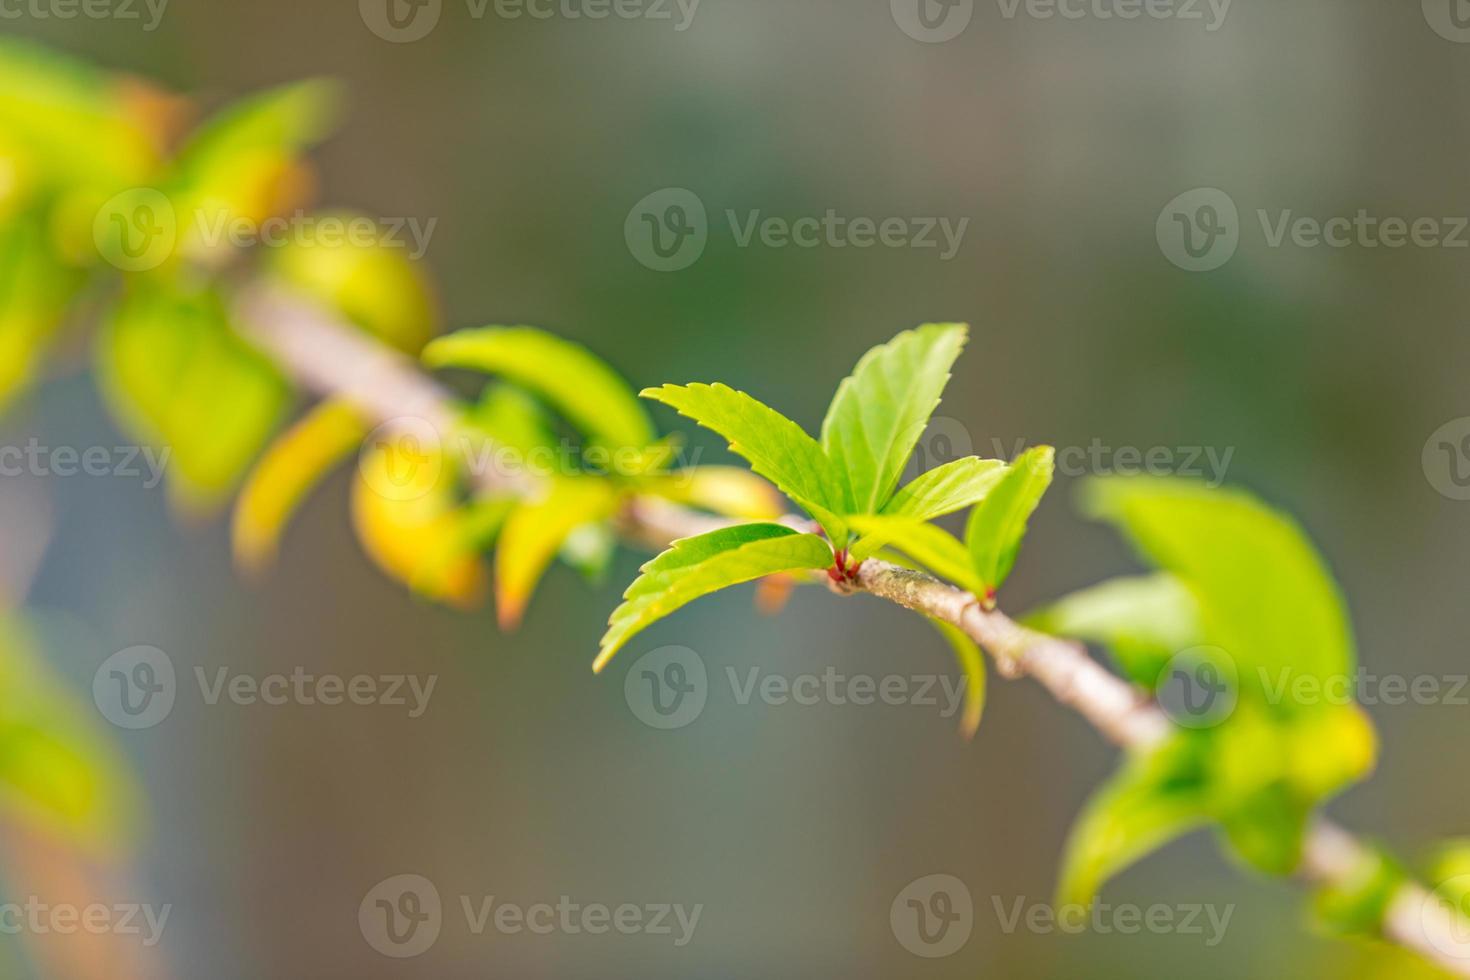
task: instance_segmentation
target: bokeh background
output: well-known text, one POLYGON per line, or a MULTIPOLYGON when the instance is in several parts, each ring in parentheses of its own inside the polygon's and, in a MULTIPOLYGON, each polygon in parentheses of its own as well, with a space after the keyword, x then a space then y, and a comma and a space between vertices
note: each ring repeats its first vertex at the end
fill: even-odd
MULTIPOLYGON (((9 16, 0 27, 214 101, 308 75, 341 78, 352 98, 345 128, 319 152, 324 203, 437 222, 427 255, 449 324, 534 323, 588 343, 640 385, 718 379, 750 391, 814 429, 836 383, 866 348, 920 321, 967 320, 975 333, 940 412, 957 422, 925 448, 941 455, 957 430, 983 455, 1010 454, 1018 440, 1068 447, 1207 447, 1232 452, 1227 477, 1300 514, 1344 583, 1368 668, 1412 676, 1465 674, 1470 505, 1439 493, 1421 451, 1441 424, 1470 414, 1470 248, 1270 247, 1256 215, 1468 216, 1470 46, 1443 37, 1417 2, 1236 0, 1215 31, 1205 19, 1043 19, 978 0, 967 30, 944 44, 908 36, 886 0, 703 0, 685 31, 674 20, 475 17, 463 0, 445 0, 439 26, 412 44, 377 37, 353 2, 169 2, 160 23, 9 16), (961 250, 738 247, 724 211, 970 220, 961 250), (695 192, 712 215, 709 248, 688 270, 658 274, 634 260, 623 234, 630 207, 668 186, 695 192), (1165 203, 1196 186, 1223 189, 1240 209, 1240 249, 1214 272, 1185 273, 1164 256, 1154 229, 1165 203)), ((223 522, 180 527, 160 490, 118 479, 45 480, 59 528, 31 598, 50 648, 82 700, 103 658, 134 643, 162 647, 182 671, 437 674, 439 685, 423 718, 386 708, 206 705, 186 695, 164 725, 115 735, 145 786, 152 816, 136 871, 143 900, 174 906, 160 952, 169 975, 188 978, 750 977, 1389 976, 1368 951, 1311 933, 1300 893, 1231 868, 1207 838, 1192 838, 1118 879, 1109 901, 1234 904, 1227 935, 1211 949, 1197 936, 1006 933, 994 905, 1048 900, 1068 824, 1115 759, 1088 728, 1030 685, 996 683, 985 725, 970 744, 934 708, 736 704, 725 668, 782 673, 955 674, 938 636, 895 607, 804 590, 776 620, 755 615, 747 588, 704 601, 648 632, 603 679, 588 671, 601 626, 640 558, 628 553, 599 591, 555 569, 518 634, 497 633, 489 611, 466 616, 428 606, 380 576, 357 552, 340 475, 308 504, 271 575, 252 585, 233 572, 223 522), (704 905, 694 942, 677 949, 667 937, 469 935, 457 896, 704 905), (439 943, 414 961, 380 957, 358 931, 357 904, 378 881, 403 872, 428 876, 452 906, 439 943), (672 643, 695 648, 716 680, 704 715, 676 733, 647 728, 624 703, 622 675, 639 653, 672 643), (956 956, 919 960, 894 939, 888 907, 909 881, 941 872, 964 880, 976 903, 974 935, 956 956)), ((1334 814, 1408 854, 1467 827, 1470 787, 1457 764, 1470 708, 1372 706, 1384 742, 1380 774, 1333 805, 1334 814)), ((1123 545, 1073 513, 1068 477, 1043 507, 1004 600, 1015 611, 1136 566, 1123 545)), ((65 370, 0 426, 3 442, 108 447, 119 441, 84 376, 65 370)), ((34 976, 23 946, 4 938, 11 976, 34 976)), ((716 440, 690 432, 708 462, 725 457, 716 440)))

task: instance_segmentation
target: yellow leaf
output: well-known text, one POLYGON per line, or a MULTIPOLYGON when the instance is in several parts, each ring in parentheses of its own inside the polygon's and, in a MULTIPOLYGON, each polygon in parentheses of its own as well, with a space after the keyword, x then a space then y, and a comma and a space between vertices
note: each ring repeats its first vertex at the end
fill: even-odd
POLYGON ((296 509, 322 477, 357 448, 367 433, 367 424, 354 406, 336 399, 317 406, 270 446, 246 482, 235 509, 233 527, 234 554, 238 565, 248 571, 258 571, 274 560, 282 531, 296 509))
POLYGON ((580 527, 607 519, 613 514, 619 501, 617 489, 608 481, 589 477, 556 480, 541 500, 523 505, 511 513, 502 531, 495 558, 497 611, 502 628, 513 628, 518 625, 536 585, 566 539, 580 527))
POLYGON ((441 451, 422 451, 412 440, 379 441, 364 448, 353 488, 352 513, 357 534, 367 553, 387 573, 427 597, 467 609, 479 604, 485 590, 485 569, 469 547, 458 548, 472 540, 470 515, 458 503, 441 451), (459 548, 457 557, 444 558, 459 548))
POLYGON ((779 519, 785 511, 782 498, 770 483, 746 469, 730 466, 706 466, 682 470, 649 484, 649 489, 658 495, 678 503, 696 507, 729 517, 758 521, 779 519))

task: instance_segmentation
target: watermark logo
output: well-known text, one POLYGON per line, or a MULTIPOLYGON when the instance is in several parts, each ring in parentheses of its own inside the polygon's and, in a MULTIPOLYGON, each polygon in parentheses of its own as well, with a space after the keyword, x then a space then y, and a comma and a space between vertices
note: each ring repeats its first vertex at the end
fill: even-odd
POLYGON ((890 926, 897 941, 909 952, 924 958, 940 958, 952 955, 964 947, 972 934, 974 922, 973 900, 967 886, 958 878, 945 874, 934 874, 917 879, 904 888, 893 901, 890 910, 890 926))
POLYGON ((1424 17, 1431 28, 1442 37, 1455 43, 1470 43, 1470 0, 1421 0, 1424 17))
POLYGON ((1470 500, 1470 417, 1463 417, 1447 422, 1435 431, 1425 443, 1422 454, 1423 471, 1431 487, 1446 498, 1461 501, 1470 500))
POLYGON ((1182 651, 1169 659, 1160 673, 1156 686, 1156 697, 1160 707, 1169 718, 1182 727, 1193 729, 1211 728, 1222 723, 1232 715, 1238 702, 1239 680, 1234 660, 1224 649, 1212 646, 1199 646, 1182 651))
POLYGON ((160 25, 170 0, 0 0, 0 20, 30 19, 40 21, 54 20, 71 21, 79 17, 90 20, 140 21, 144 32, 153 32, 160 25))
POLYGON ((700 717, 707 703, 709 690, 707 670, 701 657, 692 649, 680 646, 667 646, 647 653, 636 661, 625 676, 624 693, 629 708, 638 719, 650 727, 662 730, 674 730, 688 726, 700 717))
POLYGON ((381 497, 393 502, 407 502, 421 499, 437 488, 444 473, 444 455, 442 439, 436 425, 423 418, 407 416, 391 420, 373 430, 364 441, 359 456, 359 471, 368 488, 381 497))
POLYGON ((67 903, 51 904, 30 895, 25 902, 9 902, 0 904, 0 934, 9 935, 112 935, 138 938, 142 946, 152 948, 160 942, 173 906, 132 903, 75 905, 67 903))
POLYGON ((1202 272, 1217 269, 1229 261, 1237 250, 1240 238, 1240 222, 1237 208, 1230 196, 1217 188, 1204 187, 1191 190, 1177 196, 1162 209, 1156 223, 1156 238, 1162 252, 1171 263, 1185 271, 1202 272))
POLYGON ((169 198, 154 188, 141 187, 122 191, 105 202, 94 217, 93 230, 94 242, 100 254, 115 267, 127 272, 140 272, 154 269, 161 265, 174 253, 178 237, 178 224, 175 210, 169 198))
POLYGON ((173 709, 177 692, 176 676, 172 661, 164 651, 152 646, 140 645, 121 650, 107 658, 94 674, 93 697, 99 712, 109 721, 121 728, 136 730, 152 728, 167 718, 173 709))
POLYGON ((370 31, 384 40, 394 43, 409 43, 422 39, 438 24, 442 11, 442 0, 359 0, 359 15, 370 31))
POLYGON ((403 874, 386 879, 370 890, 360 904, 358 915, 359 927, 364 938, 373 949, 388 957, 402 959, 417 957, 430 949, 439 938, 443 921, 441 898, 434 884, 426 878, 412 874, 403 874))
POLYGON ((692 266, 703 254, 707 246, 709 234, 708 216, 702 200, 691 191, 681 188, 666 188, 648 195, 637 203, 627 216, 624 229, 625 241, 630 252, 639 263, 652 270, 660 272, 677 272, 692 266))
POLYGON ((969 429, 959 420, 945 416, 933 416, 930 420, 904 470, 899 484, 906 484, 924 473, 963 458, 974 455, 974 443, 969 429))
POLYGON ((30 437, 24 446, 0 446, 0 477, 32 476, 41 478, 106 477, 141 480, 144 488, 152 490, 162 483, 173 449, 165 446, 157 450, 143 446, 91 446, 87 447, 42 445, 36 437, 30 437))
POLYGON ((975 0, 889 0, 894 21, 902 31, 914 40, 932 44, 942 43, 955 39, 967 29, 973 18, 975 10, 975 0))
POLYGON ((1022 896, 1007 904, 1000 896, 992 896, 992 905, 1002 932, 1010 936, 1020 930, 1039 935, 1092 933, 1102 935, 1170 934, 1201 937, 1207 949, 1217 947, 1224 939, 1235 910, 1234 904, 1220 906, 1201 904, 1168 905, 1161 903, 1144 906, 1095 902, 1089 905, 1071 904, 1056 906, 1046 903, 1032 903, 1022 896))

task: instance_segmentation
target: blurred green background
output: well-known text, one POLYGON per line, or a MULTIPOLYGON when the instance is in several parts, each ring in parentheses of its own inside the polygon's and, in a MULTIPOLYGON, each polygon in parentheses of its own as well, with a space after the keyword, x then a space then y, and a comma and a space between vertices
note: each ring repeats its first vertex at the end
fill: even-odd
MULTIPOLYGON (((1439 35, 1416 3, 1237 1, 1215 31, 1204 20, 1007 17, 1001 3, 976 3, 968 29, 945 44, 913 40, 884 0, 703 0, 685 31, 672 19, 507 18, 450 0, 425 38, 394 44, 374 34, 353 2, 172 3, 153 32, 138 21, 10 17, 0 27, 214 102, 312 74, 343 79, 352 99, 346 128, 320 152, 324 204, 437 222, 427 254, 450 326, 530 322, 588 343, 638 385, 717 379, 748 390, 814 429, 835 385, 863 350, 918 322, 965 319, 975 334, 939 414, 955 421, 925 448, 942 457, 957 431, 982 455, 1011 454, 1016 443, 1233 449, 1227 476, 1300 515, 1345 585, 1368 669, 1411 676, 1464 674, 1470 504, 1439 494, 1420 457, 1431 432, 1470 413, 1469 249, 1270 246, 1256 215, 1468 216, 1470 47, 1439 35), (739 247, 724 217, 739 215, 968 218, 962 250, 947 262, 935 250, 739 247), (1240 250, 1219 270, 1190 274, 1170 264, 1154 234, 1161 208, 1192 187, 1220 187, 1240 208, 1240 250), (693 190, 712 218, 708 249, 683 272, 651 272, 630 253, 623 226, 636 202, 669 186, 693 190)), ((178 527, 161 492, 127 480, 47 480, 60 528, 32 597, 62 668, 84 700, 102 659, 135 643, 165 649, 181 671, 438 674, 438 689, 422 719, 387 708, 205 705, 187 696, 157 729, 115 734, 144 781, 153 817, 139 864, 145 900, 174 905, 161 952, 177 977, 846 977, 1371 975, 1369 953, 1310 933, 1300 894, 1229 868, 1207 838, 1193 838, 1120 878, 1107 901, 1236 905, 1219 946, 1190 935, 1041 935, 1004 931, 994 905, 1048 900, 1067 827, 1114 757, 1087 727, 1029 684, 998 684, 973 744, 932 707, 736 704, 724 672, 956 674, 940 639, 900 609, 803 590, 777 620, 754 615, 748 588, 707 600, 651 630, 601 679, 588 670, 603 623, 640 558, 628 553, 598 592, 556 568, 515 635, 497 633, 490 612, 460 616, 415 600, 368 565, 351 536, 341 474, 304 511, 271 575, 252 586, 233 573, 223 523, 178 527), (693 943, 649 936, 469 935, 458 895, 532 901, 703 903, 693 943), (428 876, 452 908, 434 949, 413 961, 382 958, 358 932, 357 904, 378 881, 404 872, 428 876), (661 733, 642 724, 623 699, 623 675, 641 653, 670 643, 694 648, 715 679, 707 710, 687 729, 661 733), (929 961, 908 954, 889 928, 889 905, 909 881, 938 872, 964 880, 976 904, 974 933, 960 954, 929 961)), ((1370 706, 1384 741, 1380 775, 1333 806, 1343 820, 1408 852, 1465 829, 1470 786, 1444 759, 1464 742, 1465 706, 1370 706)), ((1117 539, 1072 514, 1066 478, 1035 523, 1006 600, 1016 611, 1133 566, 1117 539)), ((113 445, 118 441, 86 379, 64 372, 0 425, 6 444, 113 445)), ((708 463, 726 455, 708 434, 690 433, 708 463)))

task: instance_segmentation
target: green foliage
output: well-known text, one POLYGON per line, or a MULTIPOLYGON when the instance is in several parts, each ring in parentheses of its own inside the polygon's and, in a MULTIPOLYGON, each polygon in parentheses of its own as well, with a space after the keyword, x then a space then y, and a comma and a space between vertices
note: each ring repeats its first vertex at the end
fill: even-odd
POLYGON ((651 421, 625 381, 605 363, 581 346, 532 327, 489 327, 461 331, 436 339, 423 350, 424 362, 434 368, 469 368, 501 376, 541 396, 587 437, 610 449, 642 449, 654 443, 655 434, 651 421))
POLYGON ((170 488, 178 502, 192 508, 207 508, 217 503, 232 489, 270 436, 290 398, 289 388, 273 364, 242 342, 229 327, 221 298, 209 292, 188 296, 162 289, 138 288, 113 313, 98 344, 98 374, 109 402, 123 427, 143 442, 169 451, 170 488))
POLYGON ((938 576, 949 580, 972 592, 976 592, 983 584, 974 571, 969 553, 963 544, 942 528, 911 518, 878 515, 852 518, 854 527, 864 535, 853 551, 854 557, 861 561, 881 548, 890 547, 901 552, 938 576))
POLYGON ((616 490, 608 481, 593 477, 555 478, 544 498, 516 506, 510 513, 502 530, 495 558, 497 610, 502 627, 518 626, 531 595, 550 562, 578 529, 604 521, 611 515, 619 500, 616 490))
POLYGON ((961 722, 961 733, 967 738, 973 738, 982 720, 988 692, 987 672, 983 654, 977 643, 964 631, 948 623, 930 617, 929 622, 939 631, 954 652, 965 679, 965 702, 961 722))
POLYGON ((57 678, 51 675, 26 625, 11 616, 0 617, 0 766, 0 805, 11 814, 62 833, 86 848, 106 852, 126 844, 133 831, 138 802, 125 767, 96 724, 94 714, 76 702, 57 678))
POLYGON ((965 457, 940 466, 919 476, 898 491, 883 507, 882 514, 927 521, 956 512, 983 501, 1007 473, 1005 464, 997 460, 984 460, 977 457, 965 457))
POLYGON ((1359 862, 1348 879, 1319 889, 1314 896, 1314 910, 1317 920, 1324 928, 1338 935, 1376 937, 1382 935, 1382 926, 1389 908, 1399 890, 1410 880, 1406 870, 1384 850, 1375 847, 1368 850, 1364 859, 1359 862))
POLYGON ((843 514, 876 514, 892 494, 901 473, 939 402, 953 365, 966 341, 967 327, 956 324, 934 324, 899 334, 893 341, 870 350, 859 362, 853 373, 840 384, 821 428, 821 445, 835 469, 842 490, 843 514))
POLYGON ((50 252, 42 215, 33 211, 9 223, 0 220, 0 412, 36 374, 44 354, 61 323, 67 307, 80 284, 80 277, 75 271, 65 268, 50 252))
POLYGON ((1141 812, 1137 834, 1098 830, 1094 812, 1085 815, 1068 856, 1065 888, 1074 896, 1096 888, 1110 874, 1204 819, 1216 825, 1238 858, 1270 874, 1293 872, 1312 810, 1371 770, 1377 748, 1371 726, 1356 705, 1320 701, 1300 704, 1276 678, 1298 672, 1324 681, 1353 669, 1351 640, 1335 586, 1312 546, 1290 521, 1240 491, 1210 490, 1185 481, 1133 478, 1094 481, 1086 496, 1093 511, 1116 523, 1164 573, 1147 578, 1118 580, 1071 597, 1030 618, 1032 626, 1108 645, 1130 678, 1150 689, 1169 681, 1164 670, 1174 656, 1198 648, 1228 660, 1233 711, 1197 730, 1178 729, 1163 746, 1129 761, 1099 797, 1110 810, 1124 797, 1128 813, 1141 812), (1302 618, 1290 623, 1290 609, 1301 607, 1302 618), (1161 824, 1158 815, 1177 815, 1174 824, 1161 824), (1295 640, 1289 647, 1280 642, 1281 629, 1295 640))
POLYGON ((1035 511, 1053 478, 1055 453, 1051 447, 1036 447, 1026 452, 1009 466, 997 485, 974 507, 967 527, 966 541, 982 587, 974 592, 989 605, 993 605, 995 593, 1009 575, 1015 561, 1031 515, 1035 511))
POLYGON ((623 646, 646 627, 696 599, 725 588, 778 573, 822 569, 832 564, 832 553, 828 544, 816 535, 802 534, 782 525, 754 523, 734 526, 676 542, 672 547, 642 567, 640 576, 624 594, 624 601, 613 614, 593 669, 600 672, 623 646))

